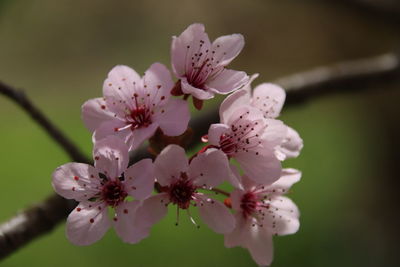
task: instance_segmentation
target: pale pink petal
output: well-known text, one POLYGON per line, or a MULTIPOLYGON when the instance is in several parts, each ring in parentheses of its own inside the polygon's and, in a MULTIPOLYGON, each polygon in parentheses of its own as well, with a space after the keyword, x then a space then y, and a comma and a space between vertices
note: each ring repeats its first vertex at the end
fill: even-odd
POLYGON ((73 244, 82 246, 89 245, 101 239, 104 235, 111 225, 110 219, 108 217, 108 212, 107 207, 103 203, 93 202, 81 202, 70 214, 67 219, 66 228, 66 234, 68 238, 73 244))
POLYGON ((92 138, 93 143, 94 143, 107 137, 108 136, 116 136, 123 140, 127 142, 129 137, 131 136, 131 130, 124 121, 116 119, 112 120, 104 121, 94 132, 92 138))
POLYGON ((244 37, 240 34, 233 34, 229 35, 222 36, 216 39, 212 44, 211 51, 215 51, 214 56, 214 62, 216 62, 218 66, 225 66, 229 64, 240 52, 244 46, 244 37))
POLYGON ((227 121, 226 124, 230 125, 234 125, 237 129, 241 123, 242 127, 250 123, 254 126, 252 127, 254 128, 253 132, 260 132, 264 131, 264 128, 266 120, 264 119, 262 114, 260 111, 253 107, 244 105, 241 105, 234 109, 230 117, 227 117, 227 121), (257 125, 253 125, 255 123, 257 123, 257 125))
POLYGON ((244 238, 246 241, 246 245, 253 259, 258 265, 263 266, 269 266, 273 259, 273 251, 272 234, 264 227, 262 227, 255 223, 254 226, 247 228, 246 234, 244 238))
MULTIPOLYGON (((234 191, 230 193, 231 204, 233 209, 237 211, 242 211, 241 210, 241 203, 243 195, 247 192, 246 191, 239 189, 235 189, 234 191)), ((242 214, 240 212, 238 213, 242 214)))
POLYGON ((187 172, 188 168, 188 160, 185 153, 185 150, 181 147, 177 145, 172 144, 165 147, 162 151, 157 157, 154 163, 155 165, 155 173, 157 181, 163 186, 171 185, 171 182, 180 177, 182 172, 187 172))
POLYGON ((288 198, 281 196, 277 196, 272 198, 270 202, 270 207, 271 213, 266 213, 265 217, 263 222, 265 227, 267 227, 272 234, 283 235, 293 234, 298 231, 299 227, 299 221, 298 219, 300 215, 297 206, 288 198))
POLYGON ((282 144, 284 140, 287 135, 288 127, 284 125, 282 121, 273 119, 265 119, 264 122, 265 128, 263 133, 261 136, 262 141, 263 139, 263 144, 265 147, 272 148, 282 144))
POLYGON ((241 89, 233 93, 227 97, 225 99, 221 104, 219 110, 219 112, 221 123, 227 123, 229 119, 236 110, 240 107, 246 105, 250 105, 250 94, 245 90, 241 89))
POLYGON ((223 94, 227 94, 236 90, 242 87, 248 82, 249 78, 245 72, 228 69, 223 69, 216 77, 210 78, 206 82, 206 89, 207 89, 215 93, 223 94))
POLYGON ((154 167, 151 159, 144 159, 130 166, 125 172, 124 175, 125 178, 124 183, 125 190, 129 193, 128 194, 132 196, 136 199, 143 200, 150 196, 153 190, 155 180, 154 167))
POLYGON ((153 122, 153 123, 146 127, 140 127, 130 131, 132 132, 127 141, 127 145, 128 145, 130 151, 137 149, 142 143, 153 136, 159 125, 155 122, 153 122))
POLYGON ((198 154, 191 162, 189 166, 188 174, 194 185, 196 185, 200 187, 204 186, 208 188, 210 187, 214 187, 230 179, 230 168, 228 160, 226 156, 222 151, 215 149, 209 149, 202 153, 198 154))
POLYGON ((239 246, 246 248, 246 236, 250 230, 251 225, 251 219, 247 220, 244 218, 242 214, 238 212, 238 213, 234 214, 234 217, 236 221, 234 230, 231 233, 225 234, 224 239, 224 243, 225 247, 230 248, 234 247, 239 246))
POLYGON ((230 175, 228 181, 230 184, 236 188, 243 189, 242 182, 242 180, 238 169, 235 165, 231 164, 230 165, 230 171, 231 169, 230 175))
POLYGON ((57 193, 65 198, 70 199, 74 199, 78 201, 86 200, 92 197, 97 194, 100 190, 100 179, 97 172, 94 167, 86 164, 78 163, 67 163, 57 168, 54 172, 52 176, 52 184, 54 189, 57 193))
POLYGON ((155 116, 154 121, 157 121, 163 133, 169 136, 177 136, 183 134, 187 129, 190 118, 190 112, 188 107, 187 102, 181 99, 170 99, 167 106, 165 108, 163 113, 159 113, 155 116))
POLYGON ((145 73, 143 77, 143 85, 144 89, 143 94, 150 94, 149 98, 150 98, 152 103, 159 103, 163 99, 169 98, 171 96, 170 92, 174 85, 170 72, 163 64, 159 63, 153 63, 145 73))
POLYGON ((136 218, 137 214, 136 212, 140 204, 140 201, 133 201, 131 202, 123 202, 119 204, 116 208, 116 215, 114 218, 114 226, 115 230, 118 235, 124 242, 133 244, 139 242, 148 236, 149 232, 134 225, 134 222, 136 218))
POLYGON ((211 199, 204 196, 197 195, 198 198, 200 198, 198 206, 199 208, 199 213, 203 221, 213 230, 218 233, 225 234, 229 233, 234 230, 235 224, 235 220, 233 216, 230 212, 228 208, 222 203, 216 200, 211 199))
POLYGON ((276 148, 276 153, 277 157, 281 160, 284 160, 288 158, 293 158, 297 157, 300 153, 300 152, 303 147, 303 141, 297 132, 293 128, 289 127, 287 127, 287 133, 285 139, 284 139, 282 144, 276 148))
POLYGON ((174 72, 177 77, 182 77, 192 68, 191 63, 195 53, 196 54, 202 53, 203 55, 207 55, 206 49, 207 51, 211 45, 208 36, 205 32, 204 25, 196 23, 189 26, 183 31, 179 37, 173 37, 171 49, 172 67, 174 72))
POLYGON ((149 229, 153 225, 159 221, 166 216, 168 210, 167 206, 169 202, 168 193, 158 193, 160 194, 154 195, 143 201, 141 206, 137 209, 136 218, 134 222, 135 226, 141 229, 149 229))
POLYGON ((109 120, 114 119, 114 113, 110 111, 107 107, 105 102, 103 98, 94 98, 96 99, 91 99, 85 102, 82 106, 82 118, 85 125, 91 132, 93 132, 105 121, 109 120))
POLYGON ((275 157, 274 153, 268 150, 261 150, 259 151, 247 151, 249 152, 242 151, 236 154, 235 157, 246 174, 250 179, 258 183, 267 185, 271 184, 276 181, 280 177, 281 171, 281 164, 279 160, 275 157))
POLYGON ((127 66, 121 65, 117 65, 110 71, 107 78, 104 82, 103 87, 103 94, 105 98, 112 97, 117 101, 125 101, 127 106, 133 107, 131 100, 136 88, 142 86, 140 76, 131 68, 127 66))
POLYGON ((190 94, 198 99, 203 100, 205 100, 210 99, 214 97, 214 93, 203 89, 194 87, 190 84, 188 82, 186 78, 181 78, 181 85, 182 91, 186 94, 190 94))
POLYGON ((256 73, 252 75, 251 75, 248 82, 245 86, 243 86, 242 90, 246 90, 251 96, 252 91, 251 84, 255 79, 259 77, 259 75, 260 74, 256 73))
POLYGON ((208 134, 208 142, 213 145, 219 145, 220 139, 220 138, 222 135, 230 130, 230 128, 228 125, 224 124, 212 124, 209 129, 208 134))
POLYGON ((129 161, 129 157, 128 148, 124 142, 120 138, 113 136, 109 136, 95 143, 93 151, 93 156, 96 170, 104 174, 111 179, 118 179, 121 175, 126 169, 128 165, 129 161))
POLYGON ((268 83, 264 83, 259 85, 254 89, 253 94, 253 105, 257 108, 261 110, 266 118, 275 118, 279 116, 280 112, 285 101, 286 94, 284 90, 279 86, 274 84, 268 83))
POLYGON ((288 192, 288 191, 294 183, 296 183, 300 180, 301 176, 301 172, 299 170, 288 168, 284 168, 286 169, 282 169, 282 173, 280 178, 271 185, 268 188, 268 193, 266 194, 284 194, 288 192))

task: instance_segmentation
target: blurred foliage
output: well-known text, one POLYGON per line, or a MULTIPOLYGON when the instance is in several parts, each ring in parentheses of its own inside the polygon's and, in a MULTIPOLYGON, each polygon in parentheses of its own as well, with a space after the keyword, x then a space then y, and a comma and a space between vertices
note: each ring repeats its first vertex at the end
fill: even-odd
MULTIPOLYGON (((211 38, 235 32, 245 34, 246 47, 233 64, 233 68, 262 74, 255 84, 270 80, 280 76, 323 64, 377 54, 398 48, 400 39, 397 25, 372 17, 334 1, 267 1, 263 0, 181 1, 119 1, 17 0, 0 2, 0 80, 24 89, 33 101, 90 156, 91 150, 91 136, 80 121, 80 106, 87 99, 100 96, 102 83, 108 71, 116 64, 127 64, 142 73, 154 60, 169 65, 170 36, 178 34, 188 25, 194 22, 204 23, 211 38)), ((275 258, 273 266, 396 266, 396 249, 399 231, 395 232, 397 219, 391 216, 395 207, 386 202, 397 177, 386 167, 389 154, 386 125, 393 125, 385 114, 395 114, 399 93, 398 86, 390 91, 384 85, 374 91, 362 94, 336 95, 284 110, 282 119, 300 132, 306 146, 299 158, 285 162, 285 166, 297 168, 303 171, 303 180, 294 186, 289 196, 297 203, 301 211, 301 229, 296 235, 275 238, 275 258)), ((101 242, 89 247, 75 247, 65 239, 63 224, 50 234, 35 241, 2 262, 0 266, 145 266, 255 266, 246 251, 240 248, 226 249, 223 245, 223 237, 212 232, 203 223, 198 231, 185 216, 181 216, 180 225, 175 227, 175 210, 171 209, 169 216, 154 228, 151 237, 136 245, 123 244, 111 230, 101 242)), ((19 210, 41 200, 52 191, 50 181, 53 170, 70 159, 17 106, 0 97, 0 165, 0 221, 7 220, 19 210)))

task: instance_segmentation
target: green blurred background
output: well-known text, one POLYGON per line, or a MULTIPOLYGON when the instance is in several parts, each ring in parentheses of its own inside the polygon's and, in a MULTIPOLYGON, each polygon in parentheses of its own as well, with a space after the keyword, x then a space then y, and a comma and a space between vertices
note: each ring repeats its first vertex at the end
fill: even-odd
MULTIPOLYGON (((240 32, 246 37, 246 46, 231 68, 262 74, 255 84, 324 64, 370 56, 399 49, 399 21, 364 9, 345 1, 256 0, 142 1, 0 0, 0 80, 19 88, 24 88, 32 100, 90 156, 92 139, 80 120, 80 105, 88 99, 100 96, 103 81, 110 69, 117 64, 127 64, 142 73, 152 62, 159 61, 169 66, 169 53, 171 36, 176 35, 193 22, 204 22, 211 39, 226 34, 240 32)), ((275 238, 275 259, 272 266, 398 266, 399 223, 398 216, 398 178, 397 163, 400 85, 387 85, 383 83, 370 91, 344 95, 336 94, 284 109, 281 119, 298 130, 304 140, 305 146, 299 158, 287 161, 285 165, 303 170, 303 180, 294 186, 290 196, 298 205, 301 211, 301 229, 296 235, 275 238)), ((215 234, 205 226, 197 230, 183 215, 179 226, 175 227, 175 212, 170 211, 170 215, 154 228, 151 237, 136 245, 128 245, 121 242, 113 231, 109 231, 103 240, 89 247, 77 247, 70 244, 64 236, 64 225, 60 225, 51 233, 36 240, 0 263, 3 267, 36 266, 226 266, 232 267, 255 266, 247 252, 240 248, 226 249, 223 245, 223 236, 215 234)), ((63 151, 13 103, 1 96, 0 101, 0 221, 5 221, 18 211, 44 198, 53 192, 50 182, 51 174, 56 167, 70 161, 63 151)))

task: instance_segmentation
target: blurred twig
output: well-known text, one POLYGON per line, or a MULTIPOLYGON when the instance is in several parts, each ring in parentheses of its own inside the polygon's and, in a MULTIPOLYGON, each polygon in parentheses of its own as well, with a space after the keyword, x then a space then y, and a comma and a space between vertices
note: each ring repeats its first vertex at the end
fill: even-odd
POLYGON ((39 124, 50 137, 59 144, 62 148, 70 157, 72 159, 77 162, 90 162, 82 153, 76 145, 59 129, 36 107, 30 101, 25 95, 23 91, 17 90, 12 87, 0 82, 0 93, 6 96, 11 99, 28 113, 34 121, 39 124))
MULTIPOLYGON (((335 93, 352 92, 369 88, 374 85, 400 80, 400 66, 398 54, 386 54, 377 57, 340 63, 325 67, 320 67, 313 70, 296 74, 279 79, 275 81, 287 90, 287 104, 297 104, 323 95, 335 93)), ((4 258, 37 237, 50 231, 67 216, 70 211, 75 207, 76 203, 62 198, 53 194, 42 202, 27 209, 8 221, 0 225, 0 259, 4 258)), ((0 82, 0 92, 17 103, 67 152, 74 161, 83 162, 88 162, 87 158, 81 154, 75 145, 59 130, 20 92, 0 82)), ((190 125, 194 132, 194 137, 190 145, 192 147, 197 144, 201 136, 207 133, 209 125, 219 121, 218 109, 203 112, 203 115, 193 119, 190 125)), ((144 147, 132 154, 131 163, 150 155, 144 147)))

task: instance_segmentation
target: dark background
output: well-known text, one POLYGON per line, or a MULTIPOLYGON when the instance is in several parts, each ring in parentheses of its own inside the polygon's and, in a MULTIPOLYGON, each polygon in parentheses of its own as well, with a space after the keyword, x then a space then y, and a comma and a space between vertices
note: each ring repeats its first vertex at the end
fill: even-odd
MULTIPOLYGON (((255 84, 319 66, 344 60, 368 57, 391 51, 400 51, 400 16, 397 1, 328 1, 273 0, 132 1, 9 0, 0 2, 0 80, 19 88, 24 88, 33 101, 90 156, 92 145, 89 132, 84 128, 80 118, 80 107, 87 99, 101 96, 102 84, 109 70, 116 64, 127 64, 141 73, 153 62, 159 61, 170 67, 169 56, 171 36, 180 34, 192 22, 204 23, 211 39, 230 33, 243 33, 247 45, 231 67, 260 75, 255 84), (378 12, 373 3, 381 5, 393 3, 393 7, 378 12)), ((303 180, 293 187, 289 196, 297 203, 301 211, 301 228, 296 235, 275 238, 275 259, 272 266, 344 266, 398 266, 399 227, 398 204, 399 176, 398 167, 399 135, 398 124, 400 84, 387 84, 383 81, 367 91, 348 94, 334 94, 283 109, 282 119, 297 130, 304 139, 305 146, 299 158, 287 161, 285 165, 303 170, 303 180)), ((51 234, 41 237, 0 263, 0 266, 226 266, 232 267, 255 266, 247 252, 241 248, 227 249, 223 247, 223 236, 215 234, 205 226, 198 230, 182 215, 180 227, 175 226, 175 211, 171 210, 170 215, 154 228, 151 237, 136 245, 123 244, 112 230, 99 242, 89 247, 75 247, 64 236, 64 225, 60 225, 51 234)), ((19 210, 39 201, 51 193, 51 174, 56 167, 70 161, 64 152, 16 106, 4 98, 0 99, 0 221, 7 220, 19 210)))

